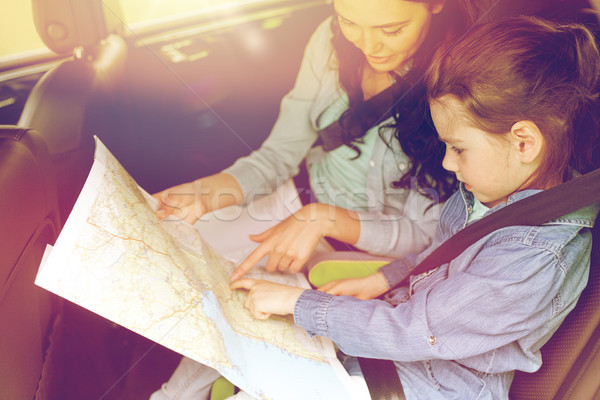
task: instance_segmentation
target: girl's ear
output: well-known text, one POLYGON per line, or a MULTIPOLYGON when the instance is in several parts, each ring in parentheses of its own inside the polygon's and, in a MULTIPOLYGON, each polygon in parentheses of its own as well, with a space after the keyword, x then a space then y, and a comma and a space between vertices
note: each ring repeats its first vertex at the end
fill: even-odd
POLYGON ((438 0, 431 5, 431 10, 432 14, 437 14, 441 12, 442 11, 445 4, 445 0, 438 0))
POLYGON ((544 146, 544 138, 540 130, 536 124, 531 121, 519 121, 512 126, 510 134, 512 146, 518 152, 518 156, 521 162, 527 164, 538 162, 541 157, 542 150, 544 146))

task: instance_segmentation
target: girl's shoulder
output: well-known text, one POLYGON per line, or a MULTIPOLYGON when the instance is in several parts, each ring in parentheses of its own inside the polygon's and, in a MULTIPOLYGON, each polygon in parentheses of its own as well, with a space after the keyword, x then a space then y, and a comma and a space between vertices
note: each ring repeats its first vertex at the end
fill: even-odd
POLYGON ((570 269, 570 266, 576 264, 589 255, 592 243, 591 228, 594 224, 594 220, 598 209, 598 205, 586 207, 559 218, 554 219, 544 224, 537 226, 509 226, 495 231, 488 236, 483 246, 489 250, 498 249, 503 249, 522 256, 524 260, 529 258, 545 256, 566 271, 570 269))
MULTIPOLYGON (((580 240, 575 238, 581 236, 587 243, 590 229, 593 225, 599 209, 598 205, 589 206, 552 220, 540 226, 526 226, 520 225, 508 226, 497 230, 487 235, 486 246, 493 246, 505 243, 519 244, 528 247, 544 248, 559 255, 571 242, 580 240)), ((441 212, 439 228, 442 237, 448 238, 464 228, 471 208, 473 206, 472 195, 461 186, 460 190, 455 193, 446 201, 441 212)), ((494 213, 508 205, 504 204, 495 207, 488 212, 494 213)), ((532 193, 523 194, 522 198, 529 197, 532 193)))

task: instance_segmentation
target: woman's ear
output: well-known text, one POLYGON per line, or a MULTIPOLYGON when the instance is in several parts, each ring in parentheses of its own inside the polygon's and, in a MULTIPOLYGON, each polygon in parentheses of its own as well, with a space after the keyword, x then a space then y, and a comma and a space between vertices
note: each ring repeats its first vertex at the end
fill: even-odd
POLYGON ((517 152, 519 158, 522 163, 529 164, 537 162, 540 160, 545 141, 541 132, 537 125, 531 121, 520 121, 512 125, 510 134, 513 147, 517 152))

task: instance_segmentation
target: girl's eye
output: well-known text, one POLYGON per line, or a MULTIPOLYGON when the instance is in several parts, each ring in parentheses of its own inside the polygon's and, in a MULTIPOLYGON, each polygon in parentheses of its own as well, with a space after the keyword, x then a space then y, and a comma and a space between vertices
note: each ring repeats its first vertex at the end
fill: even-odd
POLYGON ((464 149, 456 147, 447 143, 446 144, 446 151, 450 151, 458 155, 460 155, 464 150, 464 149))
POLYGON ((464 149, 458 148, 454 146, 450 146, 450 149, 454 152, 459 155, 464 151, 464 149))

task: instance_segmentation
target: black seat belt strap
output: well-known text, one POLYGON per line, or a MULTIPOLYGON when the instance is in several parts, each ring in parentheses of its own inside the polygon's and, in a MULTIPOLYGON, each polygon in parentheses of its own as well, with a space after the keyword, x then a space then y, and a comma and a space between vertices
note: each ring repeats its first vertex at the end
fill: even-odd
POLYGON ((404 80, 400 80, 362 104, 353 112, 341 115, 343 116, 318 132, 324 151, 331 151, 344 144, 342 135, 344 130, 342 124, 351 132, 351 136, 355 138, 362 137, 366 132, 363 126, 372 127, 386 120, 393 115, 393 107, 399 97, 408 90, 410 89, 404 80))
MULTIPOLYGON (((469 225, 449 238, 431 253, 411 271, 411 275, 417 275, 453 260, 467 248, 486 235, 503 227, 520 225, 525 226, 536 226, 560 217, 589 205, 600 202, 600 168, 547 190, 535 194, 511 204, 469 225)), ((408 277, 401 282, 395 285, 391 290, 407 283, 408 277)))
POLYGON ((372 400, 405 400, 405 394, 394 363, 390 360, 372 359, 359 357, 358 361, 369 390, 372 400))
MULTIPOLYGON (((540 192, 509 205, 469 225, 445 241, 411 271, 411 275, 417 275, 449 262, 460 254, 471 245, 488 234, 503 227, 520 225, 529 226, 539 225, 595 203, 600 203, 600 168, 550 189, 540 192)), ((385 360, 358 358, 359 362, 373 400, 404 399, 404 392, 393 361, 385 360)), ((390 291, 407 283, 409 277, 407 277, 399 283, 393 286, 390 291)))

